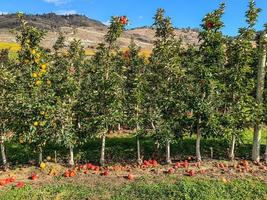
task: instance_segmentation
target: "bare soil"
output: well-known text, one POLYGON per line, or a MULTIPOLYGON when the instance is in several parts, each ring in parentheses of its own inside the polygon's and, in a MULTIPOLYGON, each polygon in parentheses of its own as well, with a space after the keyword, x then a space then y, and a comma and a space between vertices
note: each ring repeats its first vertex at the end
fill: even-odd
MULTIPOLYGON (((196 162, 189 162, 189 167, 183 167, 175 168, 175 163, 171 165, 165 165, 149 166, 141 165, 143 166, 135 165, 117 165, 102 167, 98 170, 100 171, 79 169, 80 165, 73 168, 69 168, 55 163, 46 163, 46 166, 43 170, 38 167, 32 166, 19 167, 15 169, 8 169, 0 171, 0 180, 11 177, 15 177, 16 179, 15 183, 19 182, 23 182, 34 187, 41 187, 49 184, 72 183, 84 184, 92 187, 100 184, 110 186, 108 185, 119 186, 140 179, 143 177, 149 177, 149 180, 153 182, 154 180, 163 179, 167 176, 174 176, 178 178, 182 178, 185 176, 190 176, 190 171, 193 172, 192 178, 203 178, 219 180, 226 183, 235 179, 248 178, 267 183, 267 164, 259 163, 246 162, 244 167, 244 161, 233 161, 233 162, 213 160, 209 160, 200 163, 200 167, 196 162), (65 177, 64 174, 67 170, 73 170, 76 175, 72 177, 65 177), (33 173, 37 174, 38 178, 37 180, 32 180, 29 178, 33 173), (131 180, 128 179, 128 174, 132 174, 135 179, 131 180), (108 171, 110 173, 106 176, 102 175, 104 171, 108 171)), ((6 186, 0 186, 2 189, 6 186)))

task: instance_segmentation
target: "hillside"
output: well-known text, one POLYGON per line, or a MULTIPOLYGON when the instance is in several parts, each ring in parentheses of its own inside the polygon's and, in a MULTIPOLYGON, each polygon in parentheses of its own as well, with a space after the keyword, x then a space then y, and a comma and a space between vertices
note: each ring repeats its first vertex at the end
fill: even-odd
MULTIPOLYGON (((53 13, 37 15, 26 15, 27 22, 32 25, 46 30, 47 34, 45 39, 43 42, 43 46, 49 48, 53 45, 57 38, 59 32, 63 32, 65 34, 67 42, 69 42, 75 38, 80 39, 85 47, 91 49, 95 48, 98 43, 102 40, 106 32, 108 27, 99 21, 80 15, 57 15, 53 13)), ((127 47, 130 41, 131 37, 133 37, 138 45, 139 45, 144 49, 151 49, 154 38, 154 31, 149 27, 140 27, 137 28, 126 30, 122 37, 119 39, 119 44, 122 48, 127 47)), ((16 14, 9 14, 7 15, 0 15, 0 42, 16 42, 15 36, 10 31, 10 29, 14 29, 18 26, 18 22, 16 14)), ((183 44, 187 45, 190 44, 197 44, 198 40, 197 38, 198 34, 197 30, 190 29, 175 29, 175 33, 177 37, 182 39, 183 44)))

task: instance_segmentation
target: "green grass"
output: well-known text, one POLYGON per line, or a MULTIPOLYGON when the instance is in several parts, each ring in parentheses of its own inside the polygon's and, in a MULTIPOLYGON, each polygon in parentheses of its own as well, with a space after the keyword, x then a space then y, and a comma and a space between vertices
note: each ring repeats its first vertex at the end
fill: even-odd
POLYGON ((267 199, 267 188, 266 184, 252 181, 248 180, 237 180, 230 183, 225 184, 220 181, 210 180, 203 180, 191 179, 186 179, 180 180, 173 183, 168 180, 168 179, 161 182, 149 184, 145 182, 138 182, 134 184, 128 186, 119 191, 119 194, 115 194, 115 199, 130 199, 144 199, 148 200, 159 199, 171 199, 206 200, 219 200, 238 199, 242 200, 249 199, 267 199))
MULTIPOLYGON (((126 162, 131 162, 136 160, 136 142, 135 137, 129 135, 125 137, 117 137, 107 138, 106 143, 106 158, 109 163, 126 162)), ((214 157, 216 159, 227 159, 227 154, 229 146, 229 141, 225 138, 218 139, 210 138, 203 138, 201 141, 201 152, 204 159, 210 157, 210 148, 213 147, 214 157)), ((17 144, 11 143, 7 144, 7 152, 9 161, 14 164, 24 164, 31 160, 36 159, 38 155, 33 149, 26 145, 17 144)), ((88 161, 96 163, 99 159, 101 142, 100 139, 93 139, 82 145, 78 146, 74 149, 76 161, 81 162, 88 162, 88 161)), ((171 153, 174 160, 183 158, 195 155, 195 138, 187 137, 183 139, 177 139, 171 147, 171 153)), ((160 160, 165 158, 165 147, 163 146, 158 150, 156 149, 155 142, 150 137, 141 138, 141 153, 144 159, 154 158, 160 160)), ((242 137, 241 142, 236 145, 236 157, 243 159, 248 159, 251 157, 252 145, 252 130, 245 132, 242 137)), ((62 147, 51 145, 53 144, 48 144, 44 150, 44 158, 48 156, 54 158, 54 150, 56 150, 58 157, 62 162, 66 162, 68 158, 68 150, 62 147)), ((262 143, 261 154, 264 154, 265 147, 262 143)))
MULTIPOLYGON (((253 140, 253 129, 248 129, 244 131, 241 138, 243 143, 248 144, 250 144, 253 140)), ((261 144, 263 145, 267 143, 267 127, 265 127, 262 131, 262 135, 261 144)))
POLYGON ((99 199, 134 200, 142 199, 149 200, 159 199, 199 200, 247 200, 254 199, 263 200, 267 199, 267 185, 263 183, 246 179, 236 180, 229 183, 223 183, 223 181, 203 179, 193 179, 189 178, 179 179, 170 176, 163 179, 156 180, 152 180, 146 177, 134 182, 114 186, 105 184, 99 184, 94 187, 90 187, 85 185, 69 183, 65 184, 59 184, 47 185, 43 187, 35 187, 27 186, 21 189, 9 189, 0 192, 0 200, 18 200, 22 199, 27 200, 58 199, 70 199, 74 200, 89 199, 99 199))

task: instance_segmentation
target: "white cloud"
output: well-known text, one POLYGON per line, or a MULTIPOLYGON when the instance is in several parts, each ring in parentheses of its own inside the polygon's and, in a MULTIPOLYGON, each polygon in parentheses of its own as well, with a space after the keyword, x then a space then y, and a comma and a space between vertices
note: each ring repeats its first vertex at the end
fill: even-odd
POLYGON ((69 3, 71 0, 42 0, 48 3, 51 3, 57 6, 60 5, 69 3))
POLYGON ((102 21, 103 24, 107 26, 111 25, 110 24, 110 20, 106 20, 108 21, 102 21))
POLYGON ((56 14, 61 15, 72 15, 77 14, 77 11, 73 10, 59 10, 55 12, 56 14))
POLYGON ((138 19, 141 19, 139 20, 143 19, 143 16, 139 16, 138 19))
POLYGON ((8 13, 9 12, 1 11, 0 10, 0 15, 7 15, 8 13))

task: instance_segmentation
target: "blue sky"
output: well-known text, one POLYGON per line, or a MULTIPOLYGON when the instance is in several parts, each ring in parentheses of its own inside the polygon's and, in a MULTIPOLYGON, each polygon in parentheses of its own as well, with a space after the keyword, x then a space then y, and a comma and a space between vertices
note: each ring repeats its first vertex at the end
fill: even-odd
MULTIPOLYGON (((179 28, 188 27, 198 27, 204 15, 218 7, 218 6, 222 0, 123 0, 125 1, 119 0, 0 0, 0 13, 11 13, 19 11, 22 11, 26 13, 42 13, 55 12, 61 14, 75 13, 84 14, 89 17, 107 23, 111 15, 127 15, 131 22, 128 28, 129 28, 153 24, 153 17, 157 8, 164 8, 166 11, 166 15, 171 16, 174 26, 179 28)), ((239 27, 245 26, 244 14, 247 8, 248 0, 223 0, 226 4, 226 12, 223 18, 226 26, 224 29, 224 33, 230 35, 235 35, 237 32, 239 27)), ((257 6, 263 9, 260 15, 256 28, 258 30, 262 29, 263 24, 267 22, 267 0, 256 0, 257 6)))

